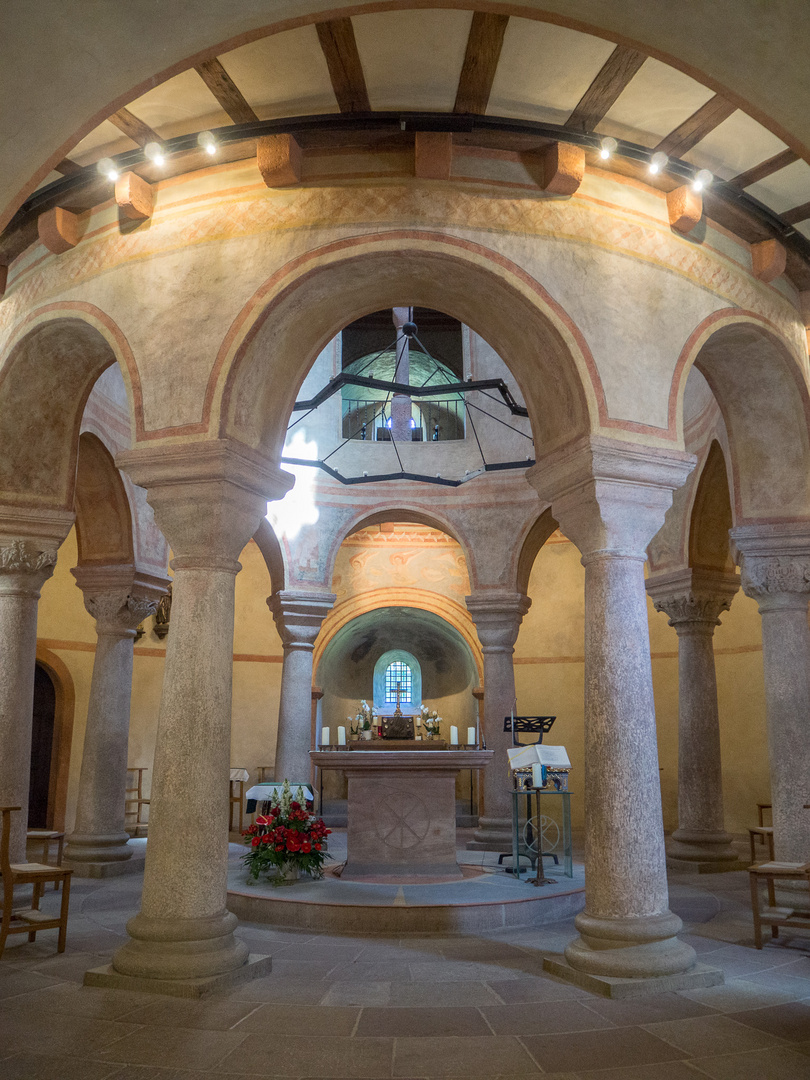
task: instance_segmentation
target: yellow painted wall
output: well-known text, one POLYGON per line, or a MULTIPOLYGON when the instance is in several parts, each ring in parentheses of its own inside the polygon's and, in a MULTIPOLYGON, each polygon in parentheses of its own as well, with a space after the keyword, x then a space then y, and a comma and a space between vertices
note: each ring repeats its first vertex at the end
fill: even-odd
MULTIPOLYGON (((583 690, 584 574, 575 545, 555 535, 539 553, 530 579, 531 608, 523 622, 515 650, 516 687, 519 713, 556 714, 558 718, 548 741, 566 745, 574 768, 571 778, 573 826, 583 825, 583 690)), ((755 803, 769 798, 760 622, 755 603, 739 593, 715 634, 727 829, 740 834, 755 820, 755 803)), ((274 762, 281 670, 282 644, 266 605, 271 580, 259 549, 251 542, 241 555, 243 570, 236 578, 236 613, 234 645, 232 765, 247 767, 255 778, 257 768, 274 762)), ((72 829, 94 652, 95 630, 69 569, 78 562, 74 531, 61 547, 54 576, 43 586, 38 628, 40 643, 62 658, 73 679, 76 697, 66 827, 72 829)), ((677 826, 677 635, 650 603, 649 610, 665 827, 670 830, 677 826)), ((129 756, 130 764, 152 766, 164 662, 162 644, 153 634, 149 620, 147 632, 136 647, 129 756)), ((462 702, 429 702, 464 725, 467 711, 462 702)), ((441 590, 454 575, 441 574, 431 583, 419 556, 417 563, 421 580, 441 590)), ((324 721, 336 725, 345 714, 347 703, 335 701, 324 721)), ((436 550, 447 563, 448 550, 436 550)), ((144 777, 147 794, 152 771, 144 777)), ((376 587, 384 583, 374 574, 376 587)))
MULTIPOLYGON (((578 828, 584 824, 582 791, 584 774, 583 711, 584 679, 584 572, 576 547, 556 533, 540 552, 534 564, 529 589, 533 604, 522 624, 515 651, 515 673, 519 713, 558 715, 547 742, 566 745, 573 767, 571 778, 573 827, 578 828)), ((726 828, 739 835, 756 822, 756 802, 770 800, 760 622, 756 603, 739 592, 714 635, 720 719, 726 828)), ((677 741, 678 691, 677 636, 664 614, 657 613, 648 601, 654 691, 655 695, 664 823, 667 831, 677 828, 677 741)))

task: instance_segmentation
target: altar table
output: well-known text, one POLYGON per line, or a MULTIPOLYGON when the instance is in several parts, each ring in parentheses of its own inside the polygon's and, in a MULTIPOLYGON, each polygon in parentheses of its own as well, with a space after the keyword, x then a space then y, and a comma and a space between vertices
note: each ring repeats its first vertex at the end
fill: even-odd
POLYGON ((345 751, 310 751, 313 764, 321 769, 338 769, 346 774, 348 781, 347 863, 340 876, 345 880, 396 883, 417 883, 421 880, 444 881, 460 880, 463 876, 456 859, 455 792, 458 771, 488 766, 494 755, 492 750, 369 750, 358 754, 345 751))

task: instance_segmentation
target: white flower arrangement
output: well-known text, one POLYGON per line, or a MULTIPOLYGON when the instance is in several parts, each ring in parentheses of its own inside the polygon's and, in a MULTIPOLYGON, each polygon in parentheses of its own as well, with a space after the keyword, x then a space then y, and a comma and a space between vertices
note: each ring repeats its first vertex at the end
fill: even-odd
POLYGON ((377 709, 365 700, 361 700, 358 711, 354 717, 348 716, 347 719, 351 727, 351 733, 356 734, 360 731, 367 731, 371 730, 373 722, 377 717, 378 713, 377 709))
POLYGON ((439 734, 442 719, 437 710, 430 710, 426 705, 422 705, 420 709, 422 720, 426 731, 429 735, 434 736, 439 734))

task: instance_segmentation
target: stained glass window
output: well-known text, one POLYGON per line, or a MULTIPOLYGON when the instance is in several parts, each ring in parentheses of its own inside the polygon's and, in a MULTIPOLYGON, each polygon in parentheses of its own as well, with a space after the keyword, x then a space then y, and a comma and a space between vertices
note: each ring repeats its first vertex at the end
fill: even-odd
POLYGON ((397 702, 397 684, 400 683, 400 702, 410 704, 412 699, 412 673, 410 667, 402 661, 394 661, 387 669, 385 675, 385 700, 386 704, 397 702))

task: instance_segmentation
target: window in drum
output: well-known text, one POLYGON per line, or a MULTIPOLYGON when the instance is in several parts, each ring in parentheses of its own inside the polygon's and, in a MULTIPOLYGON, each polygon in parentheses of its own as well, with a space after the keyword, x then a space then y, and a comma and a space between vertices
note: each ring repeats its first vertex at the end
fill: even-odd
POLYGON ((387 668, 385 676, 385 704, 396 703, 397 699, 397 684, 400 683, 400 703, 411 703, 412 697, 412 673, 408 665, 401 661, 395 661, 387 668))

